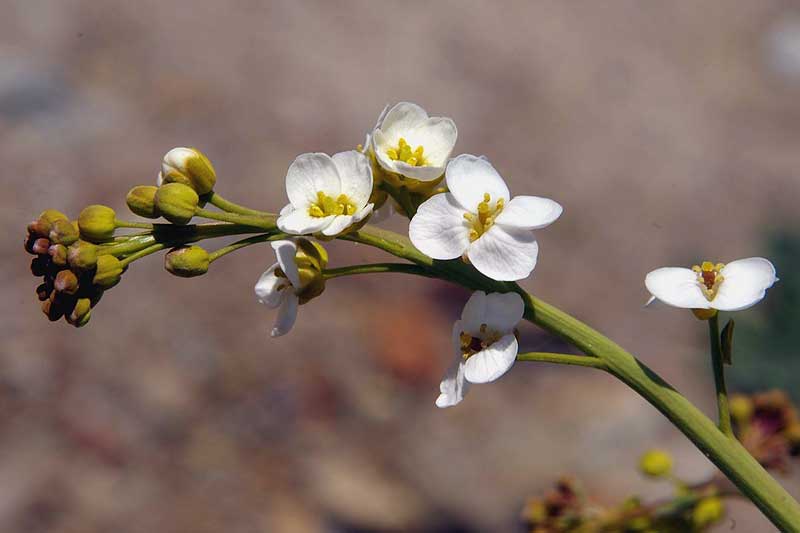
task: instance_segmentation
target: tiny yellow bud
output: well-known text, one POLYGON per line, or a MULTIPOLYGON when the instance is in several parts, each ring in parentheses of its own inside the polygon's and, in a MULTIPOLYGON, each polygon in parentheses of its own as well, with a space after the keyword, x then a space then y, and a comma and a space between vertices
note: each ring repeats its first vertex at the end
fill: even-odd
POLYGON ((191 220, 195 213, 198 205, 199 199, 197 192, 189 186, 181 183, 167 183, 158 188, 154 198, 156 208, 161 215, 173 224, 182 225, 186 224, 191 220))
POLYGON ((194 277, 207 273, 209 266, 209 255, 207 251, 200 246, 192 245, 175 248, 165 255, 165 266, 166 270, 174 275, 181 277, 194 277))
POLYGON ((120 281, 123 270, 119 259, 111 255, 102 255, 97 258, 96 270, 92 282, 96 285, 104 289, 108 289, 114 286, 120 281))
POLYGON ((310 266, 320 272, 328 265, 328 256, 327 252, 323 246, 317 242, 308 239, 300 238, 296 240, 297 250, 295 256, 295 260, 299 268, 310 266))
POLYGON ((86 241, 79 240, 71 245, 67 251, 67 260, 70 268, 79 271, 87 271, 92 269, 96 266, 97 260, 97 246, 86 241))
POLYGON ((695 507, 692 513, 692 520, 695 526, 700 527, 705 527, 721 520, 725 511, 723 502, 720 498, 713 496, 701 499, 695 507))
POLYGON ((206 194, 212 191, 216 181, 216 173, 209 159, 201 152, 194 148, 177 147, 169 151, 163 158, 161 175, 164 183, 181 183, 191 187, 200 195, 206 194))
POLYGON ((158 189, 156 186, 141 185, 133 188, 127 193, 126 200, 127 206, 133 213, 146 218, 158 218, 160 215, 155 206, 155 195, 158 189))
POLYGON ((66 316, 66 321, 76 327, 81 327, 87 324, 90 318, 92 304, 90 298, 79 298, 76 302, 70 314, 66 316))
POLYGON ((730 396, 729 405, 730 412, 735 421, 740 424, 744 424, 750 420, 754 411, 754 406, 752 401, 749 397, 739 394, 730 396))
POLYGON ((64 217, 63 219, 54 220, 51 224, 51 228, 48 237, 52 244, 61 244, 68 246, 77 241, 79 237, 79 233, 74 224, 64 217))
POLYGON ((90 205, 82 210, 78 219, 78 225, 81 238, 90 242, 100 243, 112 239, 116 228, 116 218, 115 211, 109 207, 102 205, 90 205))
POLYGON ((648 451, 641 456, 639 462, 639 468, 642 473, 651 477, 663 477, 669 475, 672 469, 673 463, 671 455, 665 451, 654 449, 648 451))
POLYGON ((54 282, 54 287, 56 291, 67 294, 73 295, 78 291, 79 283, 77 276, 70 270, 66 269, 59 272, 56 276, 54 282))

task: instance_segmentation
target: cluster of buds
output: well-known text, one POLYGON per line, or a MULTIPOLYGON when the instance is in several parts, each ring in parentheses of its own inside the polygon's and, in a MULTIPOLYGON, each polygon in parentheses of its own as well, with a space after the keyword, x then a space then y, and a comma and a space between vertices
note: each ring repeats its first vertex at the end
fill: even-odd
POLYGON ((664 478, 674 481, 676 488, 674 497, 648 505, 637 497, 630 497, 613 506, 606 506, 590 501, 575 481, 569 478, 562 478, 543 497, 530 499, 523 509, 522 520, 526 529, 532 533, 581 533, 598 532, 697 533, 707 531, 722 520, 725 510, 719 490, 711 482, 691 488, 672 477, 672 458, 668 453, 658 450, 653 450, 644 454, 639 461, 639 470, 649 478, 664 478))
POLYGON ((730 408, 734 423, 735 433, 743 445, 765 468, 786 471, 789 465, 790 458, 800 455, 800 418, 797 410, 786 393, 778 389, 752 395, 733 395, 730 400, 730 408))
POLYGON ((80 327, 88 323, 92 309, 100 299, 104 291, 118 283, 124 267, 118 258, 110 254, 103 254, 96 242, 112 239, 116 220, 112 209, 102 206, 90 206, 83 210, 77 221, 72 221, 64 214, 55 210, 44 211, 39 217, 28 225, 24 249, 35 256, 31 263, 31 270, 34 276, 41 277, 43 281, 36 289, 44 313, 53 322, 63 317, 70 324, 80 327))

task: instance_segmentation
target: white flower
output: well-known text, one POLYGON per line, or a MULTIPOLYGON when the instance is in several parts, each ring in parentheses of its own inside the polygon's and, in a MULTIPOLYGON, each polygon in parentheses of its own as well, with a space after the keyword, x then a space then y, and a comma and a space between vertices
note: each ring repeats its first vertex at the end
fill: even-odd
POLYGON ((495 280, 512 281, 526 278, 535 268, 538 252, 538 244, 531 230, 542 228, 554 222, 562 213, 562 207, 553 200, 530 196, 518 196, 510 200, 510 193, 503 179, 485 158, 464 154, 452 160, 447 166, 445 179, 450 192, 435 195, 420 205, 409 226, 409 237, 416 247, 431 258, 445 260, 461 256, 470 261, 478 271, 495 280))
POLYGON ((295 323, 299 301, 298 292, 302 289, 298 267, 295 261, 297 246, 292 240, 280 240, 271 243, 277 257, 277 262, 261 275, 255 286, 255 293, 258 301, 269 308, 274 309, 279 309, 277 318, 271 333, 272 338, 287 334, 295 323))
POLYGON ((372 147, 376 158, 381 167, 388 171, 421 181, 431 181, 440 177, 457 139, 457 129, 451 118, 441 117, 429 117, 426 111, 418 105, 407 102, 399 102, 388 111, 373 131, 371 137, 372 147))
POLYGON ((372 212, 373 204, 368 203, 373 183, 371 166, 366 155, 354 150, 338 153, 332 156, 322 153, 309 153, 298 156, 290 166, 286 178, 286 188, 290 203, 281 210, 277 224, 283 232, 296 235, 306 235, 320 232, 327 236, 335 236, 343 233, 351 226, 360 222, 372 212))
POLYGON ((721 311, 736 311, 749 308, 764 298, 766 290, 778 280, 774 266, 766 258, 752 257, 734 261, 727 264, 704 262, 700 265, 695 265, 692 269, 675 267, 659 268, 646 275, 645 284, 652 296, 648 304, 656 299, 675 307, 695 309, 713 309, 721 311))
POLYGON ((440 385, 440 395, 436 401, 436 405, 441 408, 456 405, 462 400, 469 387, 469 383, 487 383, 496 380, 506 373, 515 362, 518 351, 518 344, 514 329, 523 317, 524 305, 521 297, 515 293, 486 293, 478 291, 473 293, 462 312, 461 320, 456 321, 453 327, 452 340, 455 353, 455 359, 440 385))

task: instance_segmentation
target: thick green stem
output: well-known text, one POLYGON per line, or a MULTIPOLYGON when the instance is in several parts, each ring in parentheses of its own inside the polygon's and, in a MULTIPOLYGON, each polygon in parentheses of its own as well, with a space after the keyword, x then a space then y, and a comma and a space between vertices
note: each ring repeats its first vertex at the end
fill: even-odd
POLYGON ((714 314, 708 321, 712 366, 716 390, 716 397, 718 409, 718 424, 721 431, 730 438, 734 438, 731 422, 724 372, 724 364, 720 342, 720 334, 719 329, 718 314, 714 314))
POLYGON ((159 251, 164 249, 166 245, 162 243, 157 243, 149 246, 139 251, 125 257, 120 261, 120 266, 124 267, 128 265, 134 261, 138 259, 159 251))
POLYGON ((212 262, 228 254, 240 249, 254 244, 286 238, 287 236, 281 233, 282 234, 268 234, 258 235, 240 240, 227 246, 217 249, 209 254, 209 262, 212 262))
POLYGON ((259 217, 270 216, 270 213, 256 210, 245 207, 230 201, 222 197, 217 193, 212 191, 207 198, 208 202, 220 209, 227 212, 232 213, 249 216, 254 216, 259 217))
POLYGON ((521 295, 525 303, 525 318, 546 330, 568 341, 587 355, 597 357, 603 361, 608 371, 637 392, 661 412, 680 430, 747 496, 757 505, 771 521, 783 531, 800 532, 800 505, 764 469, 737 440, 730 438, 720 431, 714 423, 678 392, 649 368, 615 343, 598 332, 569 315, 527 293, 516 284, 493 281, 476 272, 473 268, 458 261, 435 261, 416 250, 407 238, 385 230, 367 227, 343 238, 377 247, 396 256, 433 269, 443 277, 473 289, 502 292, 515 291, 521 295))
POLYGON ((212 211, 201 208, 197 208, 196 215, 201 217, 240 225, 244 225, 265 230, 274 230, 276 227, 276 219, 274 215, 245 215, 233 213, 212 211))
POLYGON ((440 277, 430 270, 415 264, 385 263, 377 263, 375 264, 369 264, 349 266, 328 269, 324 270, 323 274, 326 279, 331 279, 339 277, 361 274, 378 273, 403 273, 435 278, 440 277))
POLYGON ((549 363, 588 367, 603 370, 607 370, 605 363, 600 358, 593 356, 589 356, 543 352, 528 352, 517 355, 517 361, 545 362, 549 363))

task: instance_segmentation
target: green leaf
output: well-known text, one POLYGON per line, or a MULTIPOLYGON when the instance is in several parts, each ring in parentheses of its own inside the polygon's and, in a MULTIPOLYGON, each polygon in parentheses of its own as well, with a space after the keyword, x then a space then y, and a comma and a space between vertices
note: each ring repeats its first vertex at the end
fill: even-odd
POLYGON ((732 365, 733 336, 735 324, 734 320, 731 318, 724 327, 721 333, 721 347, 723 362, 728 365, 732 365))

